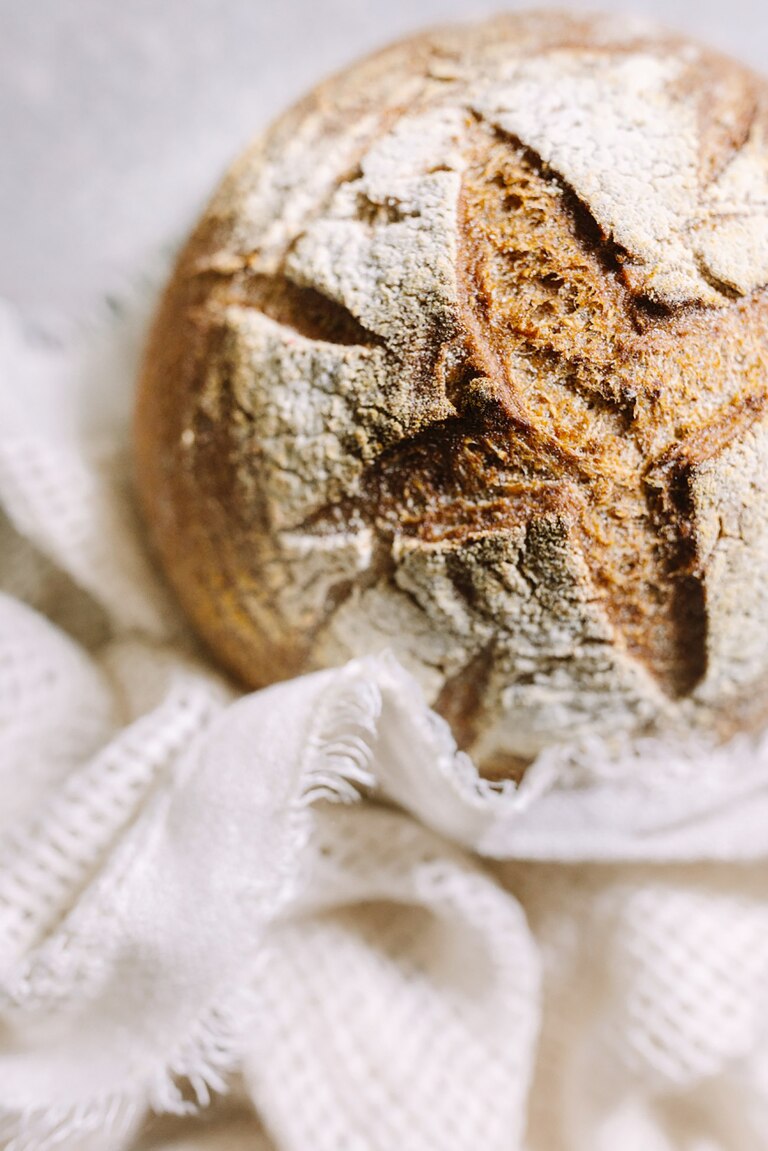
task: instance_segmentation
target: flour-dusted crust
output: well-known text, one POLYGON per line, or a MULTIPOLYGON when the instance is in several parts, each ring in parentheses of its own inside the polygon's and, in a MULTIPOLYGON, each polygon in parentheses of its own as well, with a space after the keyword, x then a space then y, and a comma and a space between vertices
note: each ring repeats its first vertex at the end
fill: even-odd
POLYGON ((259 685, 371 651, 393 649, 488 772, 511 772, 546 744, 594 733, 640 732, 694 723, 721 735, 760 716, 768 665, 768 96, 764 82, 732 62, 641 23, 538 13, 434 32, 386 50, 322 85, 276 124, 230 171, 180 258, 147 352, 137 418, 138 478, 159 554, 192 619, 220 658, 248 684, 259 685))

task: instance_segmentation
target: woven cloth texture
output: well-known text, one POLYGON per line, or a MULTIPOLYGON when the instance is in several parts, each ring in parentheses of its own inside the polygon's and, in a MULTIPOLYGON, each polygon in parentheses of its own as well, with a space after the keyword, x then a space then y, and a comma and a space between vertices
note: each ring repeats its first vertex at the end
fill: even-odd
POLYGON ((0 1146, 9 1151, 245 1151, 758 1151, 768 1139, 768 740, 743 738, 724 748, 644 742, 610 755, 599 745, 544 754, 517 786, 484 783, 394 658, 376 657, 243 696, 202 654, 153 567, 132 495, 128 417, 144 298, 118 323, 107 319, 60 347, 38 346, 7 311, 0 312, 0 1146))

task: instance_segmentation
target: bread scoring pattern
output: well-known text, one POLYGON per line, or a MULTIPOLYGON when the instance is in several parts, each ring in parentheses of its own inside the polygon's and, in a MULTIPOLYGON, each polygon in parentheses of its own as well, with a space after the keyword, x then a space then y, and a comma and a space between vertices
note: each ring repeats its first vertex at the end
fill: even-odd
POLYGON ((756 687, 768 671, 768 596, 762 588, 768 545, 765 409, 768 350, 768 121, 763 83, 735 64, 643 25, 538 14, 500 18, 467 30, 438 31, 388 50, 328 82, 294 109, 245 155, 225 180, 179 261, 147 354, 137 421, 140 488, 164 566, 203 635, 236 675, 256 685, 374 650, 393 649, 488 772, 508 774, 548 743, 600 732, 638 732, 693 722, 721 733, 758 714, 756 687))

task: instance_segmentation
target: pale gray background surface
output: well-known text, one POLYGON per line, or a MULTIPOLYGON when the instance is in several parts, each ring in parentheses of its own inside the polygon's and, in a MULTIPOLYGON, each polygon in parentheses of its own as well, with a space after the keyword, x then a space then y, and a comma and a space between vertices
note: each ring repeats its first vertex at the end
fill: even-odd
MULTIPOLYGON (((503 5, 471 0, 149 0, 0 0, 0 296, 16 305, 26 323, 50 332, 103 306, 105 296, 119 296, 182 237, 229 159, 277 112, 325 74, 384 42, 431 23, 491 13, 503 5)), ((604 0, 575 7, 629 10, 664 20, 768 71, 768 0, 604 0)), ((509 2, 508 8, 532 7, 509 2)))

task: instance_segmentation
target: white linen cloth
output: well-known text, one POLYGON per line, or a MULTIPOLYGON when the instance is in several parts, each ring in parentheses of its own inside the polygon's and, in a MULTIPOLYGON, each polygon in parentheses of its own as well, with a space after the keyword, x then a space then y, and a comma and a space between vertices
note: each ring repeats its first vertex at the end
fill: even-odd
POLYGON ((125 324, 103 323, 87 341, 56 348, 34 346, 6 310, 0 316, 0 1143, 7 1151, 205 1151, 752 1151, 768 1145, 768 739, 741 740, 722 750, 643 744, 610 759, 597 744, 578 768, 565 752, 541 757, 518 787, 484 784, 395 659, 380 656, 240 697, 201 654, 152 569, 130 495, 127 417, 135 358, 125 324))

